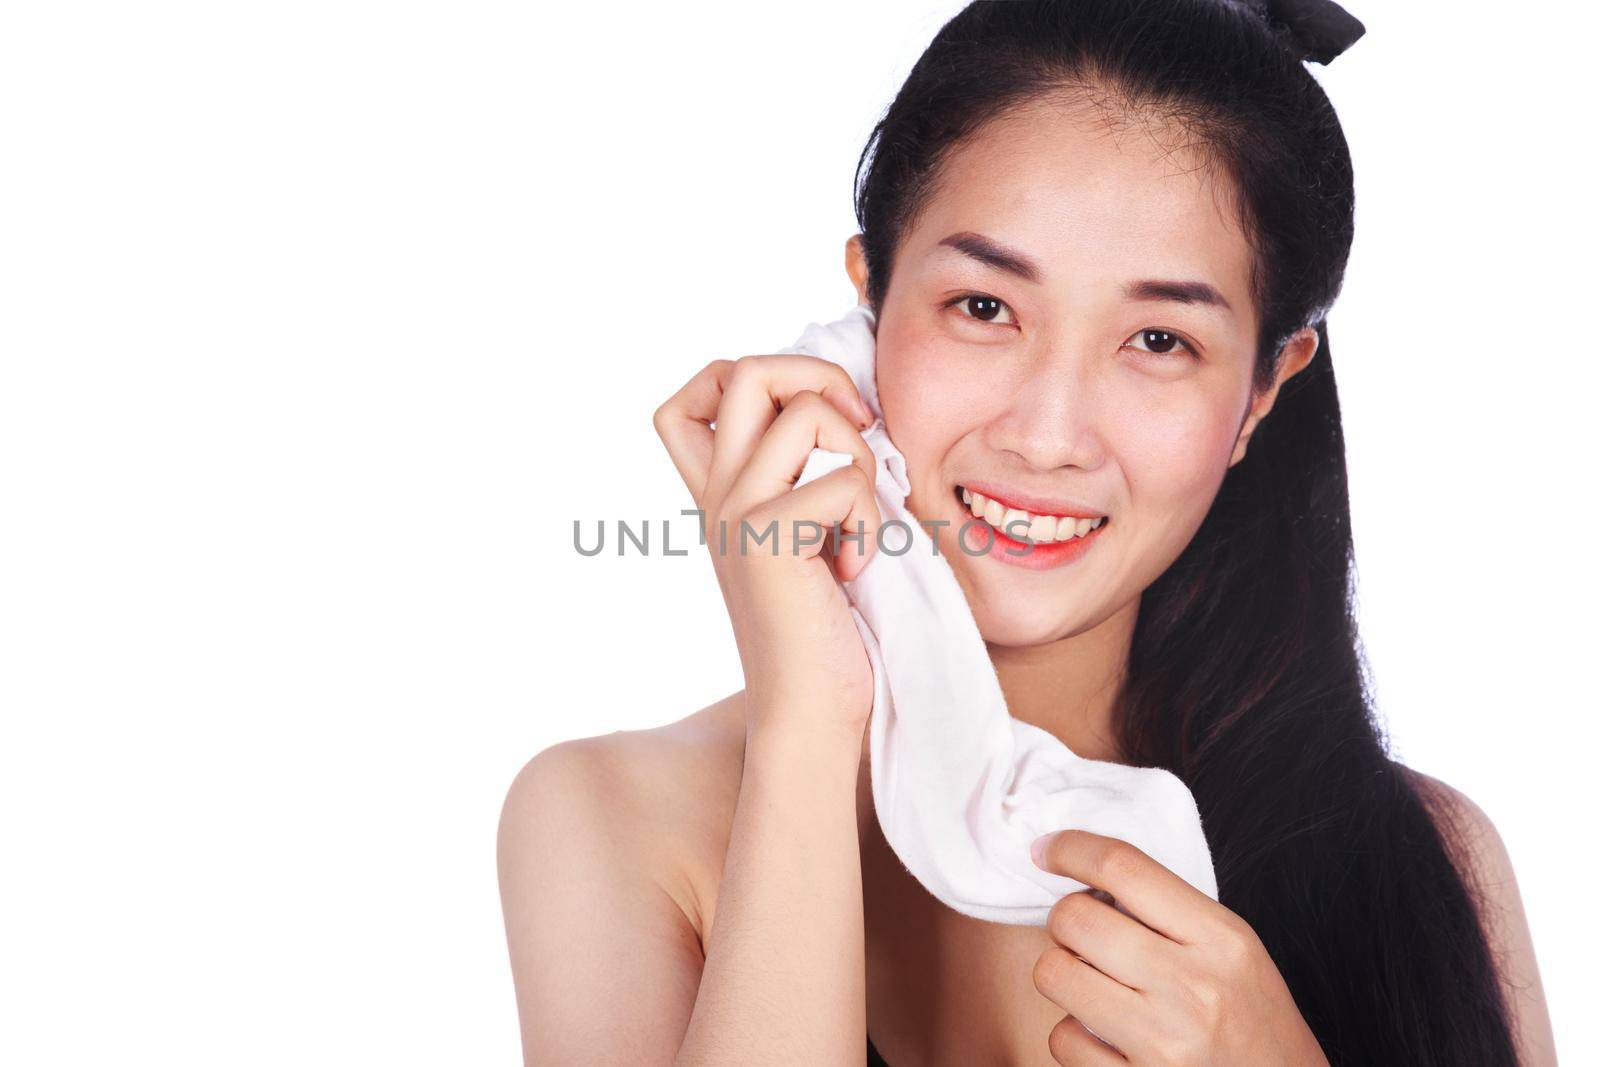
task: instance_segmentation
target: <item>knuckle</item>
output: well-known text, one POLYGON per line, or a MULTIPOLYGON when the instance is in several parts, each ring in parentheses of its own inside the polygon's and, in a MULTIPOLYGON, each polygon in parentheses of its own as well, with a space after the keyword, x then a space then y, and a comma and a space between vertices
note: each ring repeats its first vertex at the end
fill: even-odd
POLYGON ((700 372, 702 376, 709 376, 712 381, 719 383, 720 390, 725 394, 742 373, 748 373, 748 369, 741 373, 740 367, 743 360, 749 356, 736 360, 721 358, 712 361, 700 372))
POLYGON ((1051 908, 1048 918, 1049 932, 1060 941, 1070 943, 1092 932, 1100 920, 1096 903, 1084 892, 1072 892, 1063 897, 1051 908))
POLYGON ((1122 840, 1115 840, 1108 843, 1099 856, 1095 865, 1096 872, 1105 882, 1120 882, 1133 876, 1140 870, 1142 855, 1136 847, 1122 840))
POLYGON ((1256 939, 1253 931, 1246 927, 1230 924, 1229 930, 1218 940, 1215 950, 1218 960, 1228 973, 1241 974, 1250 969, 1256 957, 1256 939))
POLYGON ((1152 1043, 1152 1050, 1155 1054, 1156 1061, 1169 1067, 1188 1067, 1206 1064, 1211 1061, 1191 1037, 1181 1034, 1169 1034, 1156 1038, 1152 1043))
POLYGON ((1183 1010, 1201 1032, 1210 1032, 1222 1018, 1226 998, 1223 984, 1212 974, 1191 970, 1178 974, 1178 986, 1183 1010))
POLYGON ((851 463, 839 467, 824 477, 838 481, 852 481, 856 490, 860 490, 869 486, 870 482, 860 465, 855 463, 851 463))
POLYGON ((1032 981, 1037 990, 1048 996, 1050 990, 1058 990, 1063 983, 1063 979, 1069 959, 1066 951, 1058 947, 1053 947, 1044 951, 1035 962, 1032 973, 1032 981))
POLYGON ((1074 1043, 1075 1031, 1072 1016, 1064 1016, 1051 1030, 1047 1040, 1047 1047, 1054 1058, 1060 1063, 1069 1063, 1067 1057, 1070 1053, 1074 1043))
POLYGON ((817 411, 820 406, 826 407, 826 402, 818 391, 811 389, 800 389, 795 392, 784 406, 785 410, 794 410, 803 414, 817 411))
POLYGON ((668 400, 657 407, 652 415, 652 423, 658 434, 664 436, 667 427, 672 417, 673 409, 672 401, 668 400))

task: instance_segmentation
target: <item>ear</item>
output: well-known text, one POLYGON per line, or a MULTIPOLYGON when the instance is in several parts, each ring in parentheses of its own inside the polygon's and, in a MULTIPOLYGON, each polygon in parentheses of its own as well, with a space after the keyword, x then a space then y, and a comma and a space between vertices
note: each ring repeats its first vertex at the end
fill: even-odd
POLYGON ((1245 456, 1249 440, 1255 429, 1270 411, 1284 382, 1305 368, 1315 355, 1319 344, 1317 331, 1311 327, 1305 327, 1293 334, 1283 347, 1276 378, 1270 387, 1254 399, 1242 425, 1229 466, 1237 464, 1245 456))
POLYGON ((845 259, 847 272, 856 289, 859 304, 868 304, 867 289, 867 264, 862 235, 858 233, 847 239, 845 259))

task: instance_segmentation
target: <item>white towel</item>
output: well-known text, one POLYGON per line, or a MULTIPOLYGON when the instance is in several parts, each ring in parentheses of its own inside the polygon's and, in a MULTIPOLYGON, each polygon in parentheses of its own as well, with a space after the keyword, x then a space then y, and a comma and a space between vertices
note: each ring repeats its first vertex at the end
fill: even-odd
MULTIPOLYGON (((1214 870, 1194 799, 1180 779, 1164 769, 1138 768, 1078 756, 1050 733, 1011 717, 982 636, 952 568, 904 504, 910 489, 904 457, 888 438, 875 381, 875 318, 869 306, 859 304, 834 323, 811 323, 787 353, 808 354, 837 363, 848 372, 876 420, 862 435, 877 458, 876 489, 884 525, 879 549, 856 579, 842 583, 872 666, 875 692, 869 725, 872 796, 883 835, 903 863, 931 894, 955 911, 986 921, 1043 926, 1055 901, 1085 884, 1035 867, 1028 848, 1039 834, 1076 827, 1127 840, 1210 896, 1218 897, 1214 870)), ((854 461, 852 455, 814 448, 796 487, 854 461)))

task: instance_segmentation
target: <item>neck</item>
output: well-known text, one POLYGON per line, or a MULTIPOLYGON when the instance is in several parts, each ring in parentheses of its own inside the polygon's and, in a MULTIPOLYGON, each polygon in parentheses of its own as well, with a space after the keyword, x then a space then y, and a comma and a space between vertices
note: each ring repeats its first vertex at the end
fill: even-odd
POLYGON ((1138 598, 1091 630, 1044 644, 1014 647, 991 644, 987 647, 1012 717, 1049 732, 1076 754, 1087 759, 1121 762, 1121 756, 1112 727, 1113 715, 1125 675, 1138 609, 1138 598))

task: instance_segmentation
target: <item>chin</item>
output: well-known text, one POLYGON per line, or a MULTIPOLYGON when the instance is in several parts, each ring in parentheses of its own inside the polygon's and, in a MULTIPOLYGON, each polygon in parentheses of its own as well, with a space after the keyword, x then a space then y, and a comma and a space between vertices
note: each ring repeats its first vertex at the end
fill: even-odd
POLYGON ((990 644, 1007 647, 1022 647, 1045 644, 1070 636, 1078 631, 1075 613, 1064 612, 1061 605, 1042 605, 1033 611, 1013 604, 972 603, 975 621, 982 636, 990 644))

